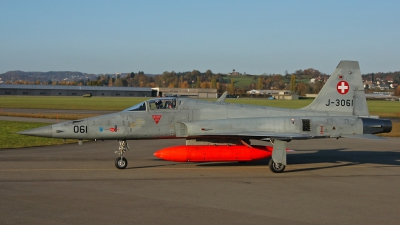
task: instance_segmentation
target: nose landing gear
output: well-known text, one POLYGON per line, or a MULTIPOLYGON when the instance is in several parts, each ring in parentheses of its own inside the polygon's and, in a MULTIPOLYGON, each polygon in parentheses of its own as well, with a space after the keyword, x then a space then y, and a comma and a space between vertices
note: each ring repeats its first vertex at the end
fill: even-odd
POLYGON ((126 158, 124 158, 124 154, 129 148, 128 144, 126 140, 119 140, 119 150, 114 153, 119 154, 119 157, 115 160, 115 164, 116 168, 120 169, 124 169, 126 168, 128 163, 126 158))

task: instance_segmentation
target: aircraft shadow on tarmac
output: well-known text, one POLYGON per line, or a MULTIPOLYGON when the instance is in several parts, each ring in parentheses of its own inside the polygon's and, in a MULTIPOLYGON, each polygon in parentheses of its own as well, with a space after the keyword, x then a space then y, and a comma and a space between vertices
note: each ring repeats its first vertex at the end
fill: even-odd
MULTIPOLYGON (((176 164, 161 164, 157 165, 153 165, 145 166, 140 166, 130 167, 124 168, 128 170, 129 169, 142 169, 147 168, 160 167, 169 166, 178 165, 176 164)), ((162 161, 163 160, 157 159, 154 160, 158 161, 162 161)))
MULTIPOLYGON (((346 148, 340 148, 336 149, 323 149, 316 152, 310 153, 299 153, 295 154, 287 153, 287 159, 288 165, 312 164, 315 163, 338 163, 338 165, 327 166, 321 167, 312 167, 303 169, 291 170, 285 172, 293 172, 306 171, 330 168, 350 166, 364 164, 375 164, 395 166, 400 166, 400 152, 388 151, 346 151, 345 152, 346 148)), ((268 165, 269 160, 270 158, 260 160, 243 163, 235 162, 214 162, 200 163, 195 166, 205 167, 226 166, 253 166, 268 165)))

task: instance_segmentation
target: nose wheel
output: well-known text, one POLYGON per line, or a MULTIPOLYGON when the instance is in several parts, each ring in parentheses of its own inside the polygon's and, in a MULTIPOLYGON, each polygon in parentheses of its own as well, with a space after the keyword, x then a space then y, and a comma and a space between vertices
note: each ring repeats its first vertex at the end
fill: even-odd
POLYGON ((126 140, 119 140, 119 150, 114 152, 120 156, 115 160, 115 164, 116 168, 120 169, 124 169, 126 168, 128 163, 126 158, 124 158, 124 154, 129 148, 128 144, 126 140))
POLYGON ((127 165, 127 161, 126 158, 120 157, 118 157, 115 162, 115 164, 116 168, 121 169, 125 169, 127 165))

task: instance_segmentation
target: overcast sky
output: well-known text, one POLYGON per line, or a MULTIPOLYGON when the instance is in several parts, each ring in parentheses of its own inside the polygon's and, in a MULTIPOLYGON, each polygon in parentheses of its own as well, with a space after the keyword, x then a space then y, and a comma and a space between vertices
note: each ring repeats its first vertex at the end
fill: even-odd
POLYGON ((126 1, 86 0, 42 1, 0 0, 0 74, 12 70, 35 71, 76 71, 95 74, 140 71, 156 74, 172 70, 178 72, 197 70, 204 72, 209 69, 216 73, 225 73, 234 70, 252 74, 291 73, 299 69, 315 68, 325 73, 331 74, 340 60, 356 60, 360 62, 361 73, 400 71, 400 1, 353 1, 349 0, 319 1, 286 1, 248 0, 244 1, 193 0, 177 1, 159 0, 126 1))

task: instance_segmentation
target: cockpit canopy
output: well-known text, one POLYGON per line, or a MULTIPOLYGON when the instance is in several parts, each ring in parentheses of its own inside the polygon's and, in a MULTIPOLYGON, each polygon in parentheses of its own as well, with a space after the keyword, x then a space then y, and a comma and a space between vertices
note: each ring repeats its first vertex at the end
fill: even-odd
POLYGON ((151 99, 140 103, 133 106, 129 108, 124 110, 125 111, 141 111, 161 109, 176 109, 176 98, 174 97, 164 97, 166 98, 161 98, 151 99))

